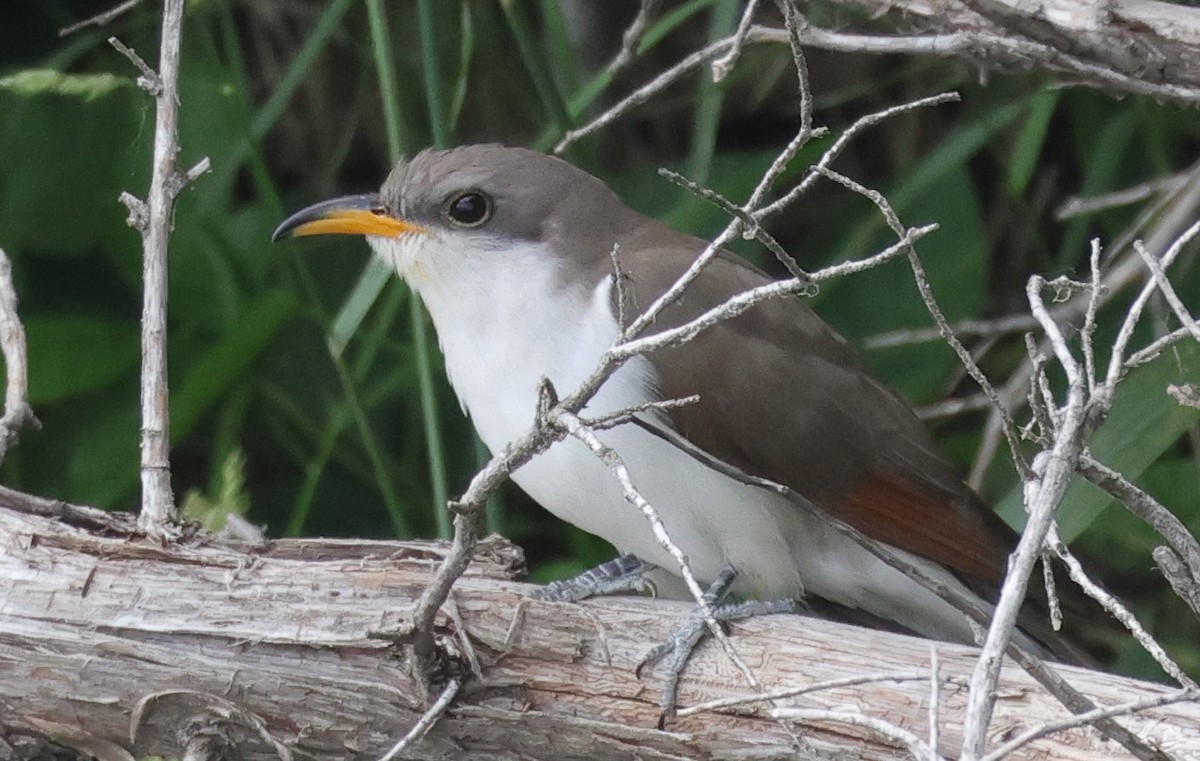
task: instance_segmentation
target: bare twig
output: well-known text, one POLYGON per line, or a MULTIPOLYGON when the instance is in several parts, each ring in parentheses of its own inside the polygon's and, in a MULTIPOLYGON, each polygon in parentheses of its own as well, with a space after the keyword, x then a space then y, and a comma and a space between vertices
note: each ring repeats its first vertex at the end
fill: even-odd
POLYGON ((1191 609, 1200 618, 1200 581, 1189 570, 1185 564, 1171 548, 1164 546, 1158 546, 1152 552, 1152 556, 1174 591, 1191 609))
MULTIPOLYGON (((1130 307, 1114 341, 1105 383, 1111 388, 1123 374, 1125 354, 1135 328, 1140 319, 1143 309, 1158 285, 1158 279, 1150 278, 1130 307)), ((1167 248, 1158 263, 1160 268, 1165 269, 1170 265, 1186 245, 1200 233, 1200 221, 1197 221, 1173 241, 1167 248)))
POLYGON ((930 761, 934 761, 939 743, 939 723, 940 691, 941 681, 937 647, 937 643, 930 643, 930 671, 929 675, 930 689, 928 716, 928 743, 933 752, 930 761))
POLYGON ((984 752, 988 727, 996 698, 995 689, 1004 653, 1009 643, 1033 568, 1053 519, 1054 511, 1066 489, 1083 447, 1085 429, 1087 392, 1082 372, 1067 348, 1061 332, 1048 314, 1040 294, 1047 282, 1038 275, 1030 278, 1027 290, 1031 311, 1041 324, 1068 378, 1067 400, 1052 449, 1039 455, 1033 466, 1034 478, 1026 482, 1025 501, 1030 517, 1013 556, 980 656, 973 671, 964 728, 963 758, 970 760, 980 758, 984 752))
MULTIPOLYGON (((1023 649, 1010 647, 1008 653, 1019 666, 1035 679, 1069 710, 1074 714, 1081 714, 1096 710, 1097 705, 1073 686, 1055 670, 1023 649)), ((1143 761, 1172 761, 1169 756, 1148 744, 1120 723, 1111 718, 1099 718, 1092 723, 1095 728, 1130 752, 1134 757, 1143 761)))
POLYGON ((675 560, 679 572, 697 604, 711 633, 751 688, 761 691, 761 685, 751 669, 736 652, 724 631, 716 619, 703 589, 693 574, 685 554, 671 538, 656 509, 643 496, 637 488, 621 456, 613 449, 602 442, 591 429, 575 414, 565 411, 556 411, 555 422, 563 427, 568 434, 582 442, 599 459, 610 469, 621 486, 624 499, 638 509, 649 523, 658 544, 675 560))
POLYGON ((1165 672, 1173 678, 1182 686, 1191 690, 1200 689, 1197 685, 1151 636, 1127 607, 1092 580, 1087 574, 1078 560, 1069 550, 1059 537, 1055 527, 1051 526, 1046 542, 1051 551, 1063 561, 1072 580, 1090 597, 1095 600, 1111 615, 1121 622, 1146 652, 1150 654, 1165 672))
POLYGON ((1137 203, 1146 200, 1159 193, 1177 191, 1187 182, 1194 172, 1195 168, 1166 177, 1160 178, 1112 193, 1087 198, 1071 197, 1054 211, 1056 221, 1066 221, 1075 217, 1091 214, 1137 203))
POLYGON ((1146 346, 1130 354, 1123 364, 1122 370, 1127 371, 1156 359, 1164 350, 1185 339, 1191 337, 1191 331, 1187 328, 1179 328, 1156 339, 1146 346))
POLYGON ((748 0, 743 11, 739 24, 733 36, 732 43, 728 51, 719 58, 715 59, 711 64, 712 82, 721 82, 732 69, 740 57, 744 43, 758 5, 759 0, 748 0))
POLYGON ((772 709, 770 713, 773 717, 795 721, 840 723, 865 730, 904 746, 915 759, 943 759, 932 747, 913 733, 887 721, 854 711, 841 711, 788 707, 772 709))
MULTIPOLYGON (((677 715, 681 717, 758 703, 795 697, 821 691, 875 683, 889 682, 900 683, 927 680, 931 678, 930 672, 924 670, 892 673, 869 674, 821 681, 801 687, 777 689, 754 695, 717 699, 679 709, 677 715)), ((953 680, 954 683, 965 686, 965 680, 953 680)))
MULTIPOLYGON (((646 102, 657 93, 679 80, 683 76, 708 60, 726 51, 733 45, 734 38, 728 37, 711 44, 685 58, 674 66, 661 73, 650 82, 635 91, 584 126, 568 131, 554 148, 554 152, 560 154, 577 141, 598 131, 636 107, 646 102)), ((752 44, 763 41, 771 36, 772 30, 764 30, 759 27, 752 27, 743 37, 743 44, 752 44)))
POLYGON ((830 148, 826 149, 817 163, 810 167, 803 180, 785 195, 755 212, 755 217, 762 220, 793 204, 823 176, 822 171, 827 169, 857 135, 866 129, 901 114, 921 108, 945 104, 958 101, 960 97, 957 93, 949 92, 912 101, 861 117, 838 137, 830 148))
POLYGON ((992 404, 991 400, 981 393, 967 397, 947 399, 919 407, 914 411, 921 420, 927 421, 954 416, 967 412, 990 408, 992 404))
MULTIPOLYGON (((1029 467, 1022 455, 1016 427, 1011 415, 988 378, 982 371, 970 353, 957 337, 933 295, 931 286, 913 244, 909 244, 905 250, 922 300, 938 328, 943 339, 955 353, 971 378, 977 383, 1000 417, 1003 431, 1009 442, 1012 459, 1017 472, 1025 478, 1029 473, 1029 467)), ((903 233, 903 226, 891 205, 879 192, 865 187, 848 177, 823 166, 816 169, 818 173, 838 183, 869 200, 876 206, 884 217, 890 229, 900 237, 903 233)))
POLYGON ((9 448, 16 444, 18 431, 26 425, 39 425, 28 402, 28 367, 25 332, 17 311, 18 301, 13 283, 11 262, 4 250, 0 247, 0 347, 3 353, 6 371, 4 414, 0 421, 0 462, 2 462, 9 448))
POLYGON ((166 0, 163 14, 159 69, 156 73, 133 51, 114 38, 109 41, 131 60, 142 73, 139 83, 155 97, 156 119, 151 183, 147 202, 137 201, 127 194, 121 195, 131 211, 130 223, 142 234, 144 253, 144 293, 142 327, 141 473, 143 492, 139 524, 148 534, 158 537, 170 537, 177 517, 170 482, 169 441, 169 420, 166 354, 167 255, 175 198, 188 183, 207 170, 208 162, 204 159, 185 175, 177 169, 178 84, 184 0, 166 0))
POLYGON ((437 699, 416 723, 408 733, 402 738, 385 754, 381 757, 379 761, 392 761, 397 758, 414 743, 419 742, 432 727, 445 713, 463 685, 458 678, 451 678, 437 699))
POLYGON ((936 224, 905 231, 901 241, 866 259, 832 266, 813 274, 808 282, 792 279, 777 281, 736 294, 725 302, 678 326, 660 331, 648 337, 630 339, 610 349, 611 356, 624 359, 660 348, 681 345, 711 326, 740 314, 768 299, 802 293, 810 287, 810 282, 817 282, 855 272, 880 264, 905 252, 908 246, 936 229, 936 224))
POLYGON ((806 59, 803 51, 802 36, 802 25, 807 27, 807 21, 797 10, 793 0, 776 0, 784 12, 785 26, 788 32, 788 41, 793 57, 793 63, 796 70, 799 94, 799 111, 801 130, 809 132, 813 131, 812 121, 813 109, 812 96, 806 59))
MULTIPOLYGON (((1029 314, 1014 314, 998 318, 985 320, 969 319, 951 323, 952 331, 960 337, 995 337, 1037 328, 1037 321, 1029 314)), ((880 333, 863 341, 867 349, 893 348, 933 341, 941 340, 941 333, 939 328, 935 326, 924 328, 908 328, 880 333)), ((1051 310, 1051 314, 1057 318, 1062 310, 1051 310)))
POLYGON ((1099 239, 1093 239, 1091 245, 1091 254, 1089 259, 1090 271, 1090 287, 1085 314, 1084 324, 1080 332, 1080 337, 1084 360, 1084 366, 1089 395, 1095 392, 1097 382, 1094 343, 1094 336, 1096 328, 1096 318, 1102 293, 1102 280, 1100 270, 1100 258, 1102 251, 1099 239))
POLYGON ((684 397, 646 402, 592 418, 581 418, 588 427, 595 430, 603 430, 630 423, 639 415, 650 412, 661 412, 693 405, 700 401, 699 395, 691 395, 684 397))
POLYGON ((998 747, 984 757, 981 761, 999 761, 1011 757, 1013 753, 1036 739, 1072 728, 1097 724, 1097 720, 1130 715, 1141 711, 1174 703, 1200 700, 1200 691, 1193 689, 1184 689, 1176 692, 1093 710, 1062 719, 1043 723, 1021 734, 998 747))
POLYGON ((1200 409, 1200 386, 1194 384, 1186 383, 1184 384, 1171 384, 1167 386, 1166 391, 1179 405, 1196 409, 1200 409))
MULTIPOLYGON (((1193 168, 1190 175, 1194 181, 1185 183, 1176 191, 1163 195, 1140 212, 1137 218, 1115 242, 1108 247, 1107 262, 1101 285, 1099 297, 1101 307, 1110 302, 1128 286, 1145 277, 1145 265, 1133 254, 1132 242, 1145 231, 1146 248, 1152 252, 1166 251, 1175 243, 1186 228, 1194 222, 1200 205, 1200 180, 1200 169, 1193 168)), ((989 417, 967 482, 975 488, 979 488, 1002 439, 999 416, 993 412, 989 417)), ((1000 391, 1001 397, 1012 410, 1018 410, 1034 369, 1027 361, 1012 373, 1000 391)), ((1076 298, 1051 312, 1058 325, 1065 325, 1084 315, 1087 304, 1086 299, 1076 298)), ((1132 355, 1143 361, 1152 358, 1160 349, 1181 338, 1173 337, 1152 348, 1148 347, 1132 355)), ((1126 371, 1134 364, 1126 361, 1121 371, 1126 371)))
POLYGON ((1188 330, 1195 339, 1200 343, 1200 326, 1191 315, 1167 278, 1162 265, 1153 255, 1149 253, 1141 242, 1134 242, 1134 249, 1146 264, 1152 275, 1159 290, 1184 328, 1188 330))
POLYGON ((799 266, 791 255, 787 253, 774 237, 769 234, 751 215, 714 190, 704 187, 676 172, 665 168, 660 168, 659 175, 688 190, 703 199, 709 201, 724 211, 742 222, 745 233, 754 237, 776 257, 785 267, 793 278, 807 281, 809 276, 799 266))
POLYGON ((1082 475, 1121 503, 1150 526, 1171 545, 1181 558, 1192 579, 1200 580, 1200 544, 1179 518, 1147 493, 1135 485, 1118 472, 1098 461, 1090 453, 1086 452, 1080 457, 1079 470, 1082 475))
POLYGON ((130 61, 139 71, 141 75, 136 81, 139 86, 153 96, 157 97, 162 92, 162 84, 159 74, 152 69, 138 54, 115 37, 110 37, 107 42, 130 61))
POLYGON ((60 29, 58 33, 60 37, 66 36, 89 26, 104 26, 140 4, 143 0, 123 0, 125 1, 108 10, 78 22, 69 25, 60 29))
POLYGON ((660 0, 641 0, 637 14, 623 34, 621 48, 608 66, 609 75, 615 74, 629 64, 636 53, 636 49, 649 23, 649 19, 659 4, 660 0))
POLYGON ((620 251, 619 244, 615 243, 609 253, 613 268, 614 288, 617 311, 617 318, 619 329, 624 330, 627 326, 627 313, 630 303, 628 276, 624 272, 620 263, 620 251))

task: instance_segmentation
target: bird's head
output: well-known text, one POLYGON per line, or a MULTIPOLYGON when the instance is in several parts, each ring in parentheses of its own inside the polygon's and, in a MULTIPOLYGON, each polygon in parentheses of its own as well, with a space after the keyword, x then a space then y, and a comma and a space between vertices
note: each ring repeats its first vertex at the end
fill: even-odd
POLYGON ((487 144, 466 146, 445 151, 424 151, 408 161, 401 161, 393 170, 378 193, 347 196, 318 203, 293 214, 277 228, 271 239, 328 234, 364 235, 376 254, 420 291, 444 283, 466 266, 476 272, 504 264, 508 254, 535 251, 578 259, 606 255, 623 214, 632 214, 603 182, 567 162, 526 149, 487 144), (581 246, 579 241, 597 241, 597 246, 581 246))

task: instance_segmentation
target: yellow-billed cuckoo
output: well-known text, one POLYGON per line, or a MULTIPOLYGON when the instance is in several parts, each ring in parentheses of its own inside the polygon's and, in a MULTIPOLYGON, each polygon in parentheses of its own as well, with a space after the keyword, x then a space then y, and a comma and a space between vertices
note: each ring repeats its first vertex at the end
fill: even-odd
MULTIPOLYGON (((783 497, 713 470, 668 441, 632 424, 600 434, 623 457, 640 491, 655 507, 698 578, 712 582, 728 565, 737 571, 735 590, 764 600, 814 595, 938 639, 973 641, 965 616, 930 591, 869 553, 817 516, 826 512, 887 546, 984 607, 1002 582, 1015 535, 954 473, 908 406, 866 371, 848 343, 797 298, 771 300, 702 332, 691 342, 630 360, 602 387, 584 411, 593 416, 656 400, 698 395, 700 402, 656 414, 655 425, 668 426, 697 448, 750 474, 787 485, 819 510, 802 510, 783 497)), ((629 209, 602 181, 562 160, 519 148, 477 145, 422 153, 397 165, 378 194, 343 197, 309 207, 283 222, 274 235, 364 234, 373 251, 411 285, 426 305, 436 328, 450 381, 483 441, 494 453, 530 429, 543 376, 566 394, 588 376, 619 334, 612 250, 616 244, 635 315, 666 290, 707 244, 629 209)), ((554 445, 513 474, 512 479, 550 512, 655 565, 675 569, 640 512, 628 505, 613 474, 580 442, 568 439, 554 445)), ((659 319, 658 326, 678 324, 770 279, 732 254, 722 253, 659 319)), ((1062 657, 1070 652, 1043 630, 1042 644, 1062 657)))

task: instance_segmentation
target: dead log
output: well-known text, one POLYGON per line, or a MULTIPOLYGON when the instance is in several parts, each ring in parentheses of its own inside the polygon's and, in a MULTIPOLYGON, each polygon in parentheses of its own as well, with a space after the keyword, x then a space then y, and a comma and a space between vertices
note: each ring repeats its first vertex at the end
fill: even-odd
MULTIPOLYGON (((429 700, 395 642, 379 638, 402 624, 446 550, 439 542, 275 540, 251 547, 197 531, 177 542, 158 543, 138 533, 134 517, 52 502, 0 489, 0 758, 31 757, 20 749, 49 742, 108 761, 154 754, 177 757, 198 739, 234 758, 377 758, 418 720, 429 700)), ((573 605, 527 600, 520 550, 495 537, 484 542, 437 623, 445 674, 458 669, 468 682, 448 713, 406 757, 429 759, 515 758, 586 759, 796 758, 797 746, 761 703, 674 719, 663 732, 656 728, 660 673, 634 674, 638 660, 690 610, 684 603, 637 598, 612 598, 573 605)), ((805 685, 832 679, 927 669, 935 646, 943 678, 966 677, 973 663, 974 649, 791 616, 771 616, 735 625, 732 642, 767 688, 805 685)), ((928 737, 929 681, 863 683, 786 699, 783 704, 867 713, 928 737)), ((894 743, 859 727, 825 722, 797 724, 801 758, 893 759, 908 756, 894 743)), ((993 744, 1067 712, 1023 672, 1007 667, 993 725, 993 744)), ((1121 719, 1132 731, 1179 758, 1200 758, 1200 705, 1177 703, 1121 719)), ((718 647, 705 644, 688 665, 680 697, 682 705, 751 693, 718 647)), ((1084 727, 1037 740, 1011 758, 1111 759, 1124 752, 1084 727)), ((1169 692, 1164 686, 1063 666, 1060 672, 1101 706, 1169 692)), ((966 691, 950 681, 939 689, 940 750, 956 752, 966 691)))

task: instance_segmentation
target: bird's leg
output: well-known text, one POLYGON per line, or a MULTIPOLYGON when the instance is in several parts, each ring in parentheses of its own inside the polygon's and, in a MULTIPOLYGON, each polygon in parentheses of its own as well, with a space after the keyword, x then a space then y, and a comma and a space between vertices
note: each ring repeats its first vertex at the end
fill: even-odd
MULTIPOLYGON (((679 682, 684 668, 693 651, 709 631, 702 610, 698 606, 674 632, 668 640, 657 646, 646 655, 636 669, 639 679, 643 668, 667 659, 665 682, 660 701, 659 729, 663 727, 667 718, 674 714, 679 682)), ((755 616, 798 612, 798 604, 795 600, 749 601, 726 604, 718 604, 724 599, 737 575, 736 569, 731 566, 726 566, 704 594, 704 600, 712 611, 714 619, 722 624, 755 616)))
POLYGON ((555 602, 575 602, 592 597, 632 592, 643 594, 656 592, 653 583, 645 575, 658 568, 632 554, 625 554, 587 570, 572 578, 552 582, 532 593, 535 598, 555 602))

